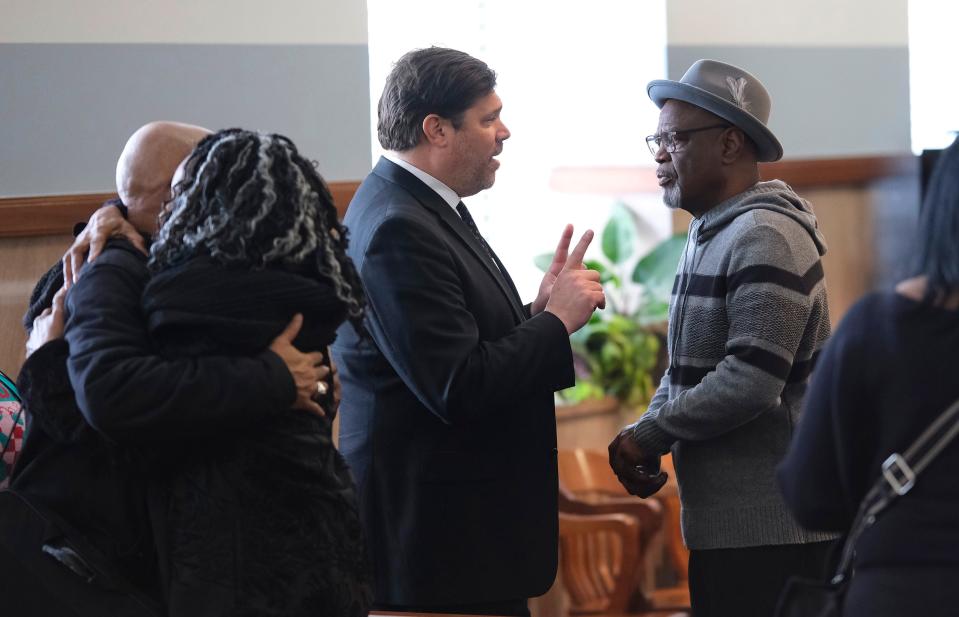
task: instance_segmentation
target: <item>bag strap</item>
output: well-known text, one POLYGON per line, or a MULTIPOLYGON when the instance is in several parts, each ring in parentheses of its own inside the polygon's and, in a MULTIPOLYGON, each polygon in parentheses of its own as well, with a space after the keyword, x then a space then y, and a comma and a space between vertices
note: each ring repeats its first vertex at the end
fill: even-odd
POLYGON ((843 548, 842 555, 837 571, 831 581, 834 584, 840 584, 850 576, 856 542, 863 532, 876 522, 878 516, 897 499, 910 491, 919 475, 941 452, 959 433, 959 400, 955 400, 902 454, 894 453, 883 462, 881 475, 863 499, 843 548))

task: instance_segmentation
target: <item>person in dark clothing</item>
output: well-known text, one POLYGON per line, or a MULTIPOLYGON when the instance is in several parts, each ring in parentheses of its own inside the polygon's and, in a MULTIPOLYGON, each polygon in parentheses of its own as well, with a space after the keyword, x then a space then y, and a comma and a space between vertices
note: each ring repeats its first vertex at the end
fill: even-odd
MULTIPOLYGON (((920 274, 897 285, 895 291, 871 293, 850 309, 823 353, 816 369, 798 432, 778 472, 785 500, 798 521, 811 529, 848 532, 865 495, 881 474, 881 464, 894 452, 902 453, 959 395, 959 371, 955 357, 959 343, 959 226, 959 140, 943 152, 932 178, 920 217, 920 274)), ((959 597, 959 511, 959 485, 954 481, 959 465, 959 443, 952 442, 918 478, 913 489, 890 507, 859 539, 843 614, 850 617, 923 616, 955 615, 959 597)))
POLYGON ((545 593, 555 580, 557 563, 557 478, 554 391, 574 384, 570 337, 605 300, 597 271, 579 267, 593 233, 588 231, 572 251, 568 251, 573 229, 567 225, 535 301, 524 306, 507 269, 484 239, 463 200, 492 186, 500 163, 496 159, 510 133, 501 117, 502 102, 495 91, 495 74, 483 61, 456 50, 433 47, 409 52, 399 59, 388 77, 378 106, 379 143, 389 151, 360 185, 344 218, 354 235, 350 249, 369 296, 368 337, 345 324, 333 350, 342 375, 344 398, 340 446, 357 479, 363 523, 370 546, 376 606, 389 611, 528 615, 527 598, 545 593))
MULTIPOLYGON (((112 568, 120 586, 155 611, 161 611, 154 540, 148 517, 144 477, 136 457, 126 448, 105 437, 87 423, 79 409, 67 373, 68 342, 63 338, 65 310, 64 264, 72 262, 67 258, 53 266, 35 285, 23 323, 28 332, 27 357, 19 373, 18 388, 22 395, 27 429, 10 488, 57 524, 57 533, 48 532, 47 543, 55 547, 64 543, 83 546, 81 557, 112 568)), ((198 370, 223 376, 224 396, 211 401, 231 417, 289 401, 291 376, 304 388, 315 388, 316 380, 329 375, 329 368, 312 368, 319 354, 302 354, 292 346, 290 334, 285 334, 245 358, 212 357, 178 361, 198 370), (261 379, 248 378, 259 373, 261 379)), ((129 216, 138 229, 128 225, 129 234, 153 233, 163 200, 162 185, 168 187, 176 167, 208 130, 167 122, 147 124, 133 135, 124 149, 117 176, 120 193, 130 202, 129 216)), ((0 540, 5 582, 22 590, 20 605, 8 606, 14 616, 21 610, 57 612, 47 604, 62 594, 61 579, 30 576, 22 581, 11 577, 22 555, 6 545, 7 536, 0 540)), ((112 227, 101 223, 128 210, 117 200, 110 200, 96 213, 77 243, 98 246, 112 227)), ((296 404, 315 412, 316 404, 307 396, 296 404)), ((180 391, 170 389, 167 398, 174 405, 180 391)), ((120 401, 115 412, 120 415, 128 411, 120 401)), ((125 249, 140 254, 130 244, 125 249)), ((139 247, 146 246, 140 235, 139 247)))
MULTIPOLYGON (((325 349, 345 318, 360 324, 366 303, 358 277, 345 253, 346 229, 340 226, 330 193, 315 169, 285 137, 231 129, 206 137, 186 160, 151 250, 149 266, 133 251, 110 246, 88 267, 67 299, 70 315, 66 334, 71 353, 68 365, 80 407, 91 424, 120 443, 136 446, 152 464, 150 499, 165 598, 170 615, 367 615, 371 595, 352 479, 331 438, 332 414, 291 411, 289 400, 245 413, 210 413, 227 394, 224 376, 192 370, 170 372, 163 367, 171 359, 197 359, 214 356, 241 357, 266 346, 294 316, 297 345, 325 349), (184 405, 169 405, 168 391, 191 392, 193 400, 184 405), (154 434, 177 432, 176 447, 154 434), (121 403, 127 413, 113 412, 121 403)), ((332 409, 332 382, 315 383, 323 409, 332 409)))

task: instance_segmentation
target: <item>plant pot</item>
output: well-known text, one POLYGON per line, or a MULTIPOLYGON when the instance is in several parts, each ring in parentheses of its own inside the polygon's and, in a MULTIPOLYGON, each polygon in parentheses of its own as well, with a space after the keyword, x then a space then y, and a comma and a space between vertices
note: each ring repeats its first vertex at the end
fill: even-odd
POLYGON ((557 436, 558 447, 571 449, 576 447, 605 451, 609 443, 624 425, 619 401, 611 396, 596 400, 591 400, 569 405, 557 405, 556 410, 557 436))

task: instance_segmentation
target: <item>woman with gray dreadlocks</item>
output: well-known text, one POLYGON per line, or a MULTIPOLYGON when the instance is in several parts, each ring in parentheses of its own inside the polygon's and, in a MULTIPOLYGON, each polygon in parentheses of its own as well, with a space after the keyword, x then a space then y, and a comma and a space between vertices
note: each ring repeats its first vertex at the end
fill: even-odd
MULTIPOLYGON (((253 418, 238 416, 233 424, 204 425, 204 409, 195 409, 196 424, 181 427, 176 444, 164 441, 143 444, 144 459, 149 459, 151 509, 162 576, 161 587, 171 616, 220 615, 366 615, 370 604, 370 588, 352 478, 331 440, 332 384, 320 382, 317 394, 325 415, 279 408, 253 418)), ((142 314, 110 326, 121 331, 146 325, 153 348, 143 352, 169 358, 248 355, 265 349, 296 313, 304 317, 295 344, 299 349, 323 349, 333 341, 337 327, 347 319, 360 327, 366 298, 353 265, 345 253, 347 232, 339 223, 329 190, 314 168, 286 137, 229 129, 206 137, 185 161, 151 250, 149 281, 105 294, 142 292, 142 314)), ((101 359, 98 370, 79 375, 84 382, 121 380, 129 391, 131 381, 143 380, 145 392, 157 392, 153 374, 114 367, 101 359)), ((90 329, 85 339, 102 359, 123 342, 90 329)), ((201 390, 210 385, 190 374, 180 376, 175 387, 201 390)))

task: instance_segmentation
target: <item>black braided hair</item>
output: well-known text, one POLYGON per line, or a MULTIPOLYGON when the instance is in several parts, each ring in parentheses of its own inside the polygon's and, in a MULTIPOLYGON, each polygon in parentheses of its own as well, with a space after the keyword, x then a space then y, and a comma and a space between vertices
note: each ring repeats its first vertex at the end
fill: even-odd
POLYGON ((311 271, 332 283, 336 295, 346 306, 349 319, 359 327, 366 303, 361 282, 352 262, 346 254, 347 230, 340 224, 330 191, 312 163, 301 156, 292 142, 282 135, 258 133, 234 128, 220 131, 203 139, 184 163, 184 176, 174 187, 172 200, 166 204, 160 220, 161 227, 151 248, 150 269, 157 271, 178 265, 203 254, 224 265, 242 265, 255 269, 282 266, 311 271))

